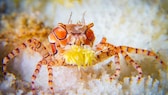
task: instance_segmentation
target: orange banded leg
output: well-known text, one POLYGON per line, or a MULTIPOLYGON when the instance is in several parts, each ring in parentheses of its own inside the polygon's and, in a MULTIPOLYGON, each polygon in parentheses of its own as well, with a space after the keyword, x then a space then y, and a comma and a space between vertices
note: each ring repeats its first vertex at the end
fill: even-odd
POLYGON ((53 72, 52 65, 55 63, 52 61, 47 65, 48 73, 48 84, 52 93, 54 94, 53 83, 53 72))
POLYGON ((120 75, 120 68, 119 55, 116 53, 114 56, 114 60, 116 65, 116 69, 114 75, 110 77, 110 80, 114 79, 120 75))
POLYGON ((138 80, 139 82, 142 76, 142 70, 140 66, 127 54, 123 51, 121 51, 121 53, 124 57, 126 61, 127 62, 132 64, 134 68, 138 71, 138 80))
POLYGON ((4 56, 3 63, 3 74, 6 75, 6 72, 7 64, 9 61, 11 59, 18 55, 22 50, 28 47, 35 51, 39 53, 44 57, 42 58, 47 58, 50 54, 49 53, 46 49, 46 47, 41 44, 42 43, 35 39, 30 39, 28 40, 24 43, 23 43, 18 47, 11 52, 5 57, 4 56))
POLYGON ((35 93, 35 80, 40 71, 42 65, 46 65, 46 60, 42 60, 41 62, 40 60, 36 66, 35 70, 32 76, 32 83, 31 81, 32 87, 32 91, 34 95, 35 93))
MULTIPOLYGON (((18 55, 22 50, 28 47, 37 52, 41 54, 39 55, 42 55, 43 59, 50 59, 51 57, 49 53, 46 49, 46 47, 42 44, 41 43, 41 42, 35 39, 30 39, 28 40, 20 45, 20 46, 15 49, 11 52, 5 57, 4 56, 3 63, 3 74, 6 75, 6 72, 7 64, 9 61, 11 59, 18 55)), ((34 81, 36 78, 37 74, 38 74, 41 67, 41 64, 42 66, 44 60, 40 61, 37 65, 36 68, 32 77, 32 90, 34 90, 34 81)))
POLYGON ((147 50, 135 48, 124 46, 120 46, 120 49, 127 52, 131 53, 142 54, 149 56, 151 56, 155 57, 155 58, 159 63, 160 61, 160 65, 161 63, 165 68, 166 66, 164 65, 166 65, 154 52, 147 50))
POLYGON ((3 74, 6 75, 7 74, 6 71, 7 67, 7 63, 13 58, 19 54, 21 50, 25 49, 27 46, 25 43, 22 43, 19 47, 15 49, 11 52, 5 57, 3 59, 3 74))

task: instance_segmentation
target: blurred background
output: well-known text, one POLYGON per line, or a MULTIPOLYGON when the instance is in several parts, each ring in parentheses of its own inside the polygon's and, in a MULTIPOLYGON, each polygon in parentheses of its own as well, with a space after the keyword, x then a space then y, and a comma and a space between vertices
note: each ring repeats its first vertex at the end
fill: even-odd
MULTIPOLYGON (((120 45, 124 45, 138 48, 147 49, 153 51, 159 55, 164 62, 168 63, 168 5, 168 0, 0 0, 0 61, 5 56, 12 50, 17 46, 24 41, 29 38, 36 38, 42 42, 50 51, 50 49, 47 37, 50 32, 53 28, 57 26, 57 23, 67 23, 72 11, 72 23, 76 23, 81 21, 83 15, 85 12, 85 20, 86 24, 93 22, 95 26, 91 29, 93 29, 96 37, 95 44, 99 42, 102 37, 106 37, 107 41, 117 46, 120 45)), ((158 65, 154 66, 153 70, 149 69, 149 68, 153 67, 153 64, 158 63, 154 58, 145 57, 142 55, 130 55, 139 63, 141 63, 142 69, 144 72, 144 76, 151 75, 153 79, 159 79, 160 85, 152 84, 157 86, 158 94, 166 94, 168 89, 166 82, 168 81, 168 76, 167 72, 162 72, 165 74, 164 79, 158 71, 158 65)), ((121 77, 120 79, 122 90, 119 94, 124 94, 128 93, 131 94, 135 94, 131 88, 125 86, 130 86, 126 83, 123 85, 122 83, 125 77, 129 77, 134 76, 138 73, 130 66, 125 65, 125 61, 121 56, 121 77), (130 90, 127 92, 128 88, 130 90)), ((18 69, 18 65, 9 65, 8 71, 15 72, 15 75, 19 74, 22 80, 30 81, 32 71, 27 71, 19 65, 21 69, 18 69)), ((1 80, 3 83, 3 78, 2 73, 0 73, 1 80)), ((154 90, 149 90, 150 86, 148 89, 151 93, 155 93, 154 90)), ((25 60, 30 62, 28 63, 33 63, 30 59, 25 60)), ((1 88, 2 84, 1 83, 0 90, 5 91, 5 90, 1 88)), ((20 61, 14 61, 14 63, 20 63, 20 61)), ((0 68, 2 68, 2 60, 1 62, 0 68)), ((146 93, 147 93, 147 90, 142 90, 146 93)), ((35 58, 31 60, 34 60, 39 58, 35 58)), ((91 90, 90 93, 95 91, 91 90)), ((103 71, 105 68, 101 70, 103 71)), ((91 94, 95 95, 94 93, 91 94)))

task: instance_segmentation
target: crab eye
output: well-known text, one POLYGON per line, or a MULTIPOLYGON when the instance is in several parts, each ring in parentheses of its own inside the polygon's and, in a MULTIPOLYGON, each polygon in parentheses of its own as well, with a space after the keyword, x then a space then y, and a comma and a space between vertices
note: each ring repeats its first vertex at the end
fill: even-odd
POLYGON ((56 27, 53 31, 57 39, 62 40, 66 38, 67 34, 66 30, 60 27, 56 27))
POLYGON ((90 41, 94 41, 95 37, 93 31, 90 29, 88 29, 85 33, 88 40, 90 41))

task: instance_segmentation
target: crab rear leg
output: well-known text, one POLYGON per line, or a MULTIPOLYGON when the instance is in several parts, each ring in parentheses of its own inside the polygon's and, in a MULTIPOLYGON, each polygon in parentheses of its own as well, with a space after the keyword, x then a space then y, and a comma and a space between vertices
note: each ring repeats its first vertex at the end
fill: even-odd
POLYGON ((131 63, 132 66, 133 64, 133 66, 138 72, 138 80, 139 82, 142 76, 142 70, 140 66, 130 57, 127 53, 121 50, 121 53, 124 57, 127 63, 131 63))
POLYGON ((115 46, 106 42, 106 38, 102 38, 101 42, 97 45, 97 48, 101 50, 101 49, 105 49, 106 50, 103 52, 107 52, 107 56, 114 56, 115 58, 116 70, 114 75, 110 77, 110 79, 114 79, 118 76, 120 75, 120 70, 119 55, 117 54, 121 53, 124 57, 127 62, 132 64, 135 69, 137 70, 139 75, 138 76, 138 80, 140 80, 142 76, 142 70, 140 66, 126 53, 128 51, 124 51, 126 47, 121 47, 123 46, 117 47, 115 46))
POLYGON ((20 46, 15 49, 11 52, 5 57, 4 56, 3 63, 3 74, 6 75, 6 72, 7 64, 10 60, 16 56, 24 49, 28 47, 29 47, 33 50, 39 52, 42 56, 43 58, 47 58, 45 57, 49 56, 49 54, 45 47, 38 41, 35 39, 30 39, 28 40, 20 45, 20 46))
POLYGON ((3 73, 6 77, 7 72, 6 74, 7 69, 6 71, 7 67, 7 64, 10 60, 11 59, 18 55, 22 49, 26 48, 27 47, 25 43, 24 42, 21 46, 15 49, 11 52, 5 57, 3 59, 3 73))
POLYGON ((156 58, 155 59, 159 62, 160 62, 161 65, 162 63, 163 67, 166 67, 166 65, 154 52, 147 50, 135 48, 124 46, 120 46, 119 48, 124 51, 130 53, 143 54, 148 56, 152 56, 156 58))
POLYGON ((3 63, 3 74, 6 75, 6 72, 7 64, 10 60, 11 59, 18 55, 22 50, 28 47, 37 52, 41 54, 40 55, 44 58, 36 65, 36 68, 32 76, 32 89, 33 93, 35 89, 34 85, 34 81, 40 70, 42 65, 47 65, 49 74, 48 77, 49 75, 49 83, 48 81, 51 90, 52 90, 53 93, 53 88, 51 84, 52 84, 52 69, 50 65, 48 63, 52 62, 51 60, 51 56, 49 52, 47 51, 45 46, 39 41, 35 39, 30 39, 28 40, 20 45, 20 46, 15 49, 11 52, 5 57, 4 56, 3 63))

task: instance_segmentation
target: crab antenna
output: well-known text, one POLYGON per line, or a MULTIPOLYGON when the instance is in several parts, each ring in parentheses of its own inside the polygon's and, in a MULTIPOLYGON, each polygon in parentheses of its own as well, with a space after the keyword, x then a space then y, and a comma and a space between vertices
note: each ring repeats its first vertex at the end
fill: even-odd
POLYGON ((81 22, 81 23, 85 25, 85 18, 84 18, 86 11, 83 13, 83 16, 81 22))
POLYGON ((71 24, 72 23, 71 16, 72 18, 72 13, 71 11, 70 16, 68 22, 68 24, 71 24))

